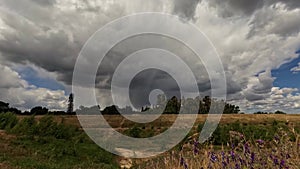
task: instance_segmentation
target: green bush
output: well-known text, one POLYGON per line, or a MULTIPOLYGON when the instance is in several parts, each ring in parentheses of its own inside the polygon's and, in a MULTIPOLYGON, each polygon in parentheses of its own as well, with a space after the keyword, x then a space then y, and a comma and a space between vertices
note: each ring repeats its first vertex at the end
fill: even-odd
MULTIPOLYGON (((272 125, 263 125, 255 124, 243 125, 238 121, 236 121, 236 122, 228 124, 219 124, 219 125, 216 129, 212 135, 213 144, 215 145, 219 145, 226 144, 231 141, 230 140, 230 131, 235 131, 240 133, 243 134, 244 138, 248 140, 255 140, 259 139, 266 140, 272 140, 277 132, 279 128, 281 128, 289 133, 289 128, 283 123, 282 123, 275 121, 270 124, 272 125)), ((198 125, 198 131, 199 133, 202 129, 204 124, 203 125, 202 123, 198 125)), ((295 140, 295 138, 291 137, 291 140, 295 140)))
POLYGON ((77 128, 73 126, 62 124, 58 124, 54 121, 52 116, 45 116, 41 118, 37 126, 37 135, 42 137, 49 136, 56 137, 54 138, 61 139, 70 139, 78 135, 78 128, 77 128))
POLYGON ((26 117, 19 122, 17 124, 12 130, 13 133, 18 134, 24 135, 31 136, 35 135, 37 131, 37 124, 34 118, 34 116, 29 116, 31 117, 26 117))
POLYGON ((142 129, 141 129, 137 127, 134 127, 128 130, 128 135, 135 138, 140 138, 142 134, 142 129))
POLYGON ((9 112, 7 113, 0 113, 0 129, 10 130, 11 129, 18 123, 18 120, 15 114, 9 112))

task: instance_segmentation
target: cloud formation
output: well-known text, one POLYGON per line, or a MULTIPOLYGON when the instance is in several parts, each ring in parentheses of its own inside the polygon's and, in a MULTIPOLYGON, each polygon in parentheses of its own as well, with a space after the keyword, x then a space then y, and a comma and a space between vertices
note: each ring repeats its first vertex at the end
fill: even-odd
POLYGON ((6 102, 11 103, 11 106, 19 108, 23 110, 27 110, 36 106, 45 106, 52 110, 65 110, 67 102, 67 98, 63 90, 52 90, 44 88, 38 88, 34 85, 30 85, 24 80, 21 77, 17 72, 6 66, 0 65, 0 75, 2 79, 0 82, 0 96, 1 100, 6 102))
MULTIPOLYGON (((70 88, 74 65, 81 48, 92 34, 104 25, 117 18, 138 12, 161 12, 178 15, 183 18, 183 22, 194 24, 208 36, 220 54, 227 77, 228 99, 234 103, 239 104, 243 110, 258 109, 267 104, 283 106, 289 100, 295 100, 299 97, 295 89, 279 89, 273 86, 274 78, 271 74, 271 70, 297 57, 295 51, 299 49, 300 39, 300 2, 296 0, 199 0, 185 1, 181 0, 153 1, 142 1, 134 0, 129 2, 125 0, 78 1, 52 0, 26 0, 22 1, 12 0, 0 0, 0 38, 1 72, 5 72, 0 75, 6 80, 0 84, 1 90, 18 88, 19 92, 25 94, 18 100, 11 100, 11 102, 27 108, 34 104, 46 104, 45 95, 40 101, 32 99, 43 92, 50 92, 51 97, 59 98, 64 101, 63 91, 52 91, 47 89, 33 88, 28 88, 25 81, 16 72, 11 69, 11 65, 17 65, 32 64, 54 75, 57 81, 64 83, 65 87, 70 88), (281 95, 277 92, 287 92, 287 90, 293 90, 293 92, 281 95)), ((203 95, 210 93, 210 82, 204 67, 199 61, 195 61, 189 52, 176 43, 169 40, 148 37, 145 39, 134 39, 117 47, 108 54, 96 79, 97 87, 102 91, 99 95, 101 104, 111 104, 111 100, 107 97, 112 74, 114 70, 123 57, 134 51, 148 46, 167 47, 174 52, 178 52, 189 65, 196 67, 199 87, 203 95)), ((11 93, 1 92, 3 98, 9 98, 11 93)), ((62 103, 57 104, 53 103, 53 107, 61 107, 62 103)), ((297 72, 299 68, 294 68, 290 71, 297 72)), ((295 110, 300 107, 292 105, 295 110)), ((175 29, 171 24, 170 29, 175 29)), ((148 25, 146 20, 144 26, 148 25)))
POLYGON ((298 63, 298 66, 294 67, 291 69, 289 70, 292 72, 296 74, 296 73, 300 72, 300 63, 298 63))

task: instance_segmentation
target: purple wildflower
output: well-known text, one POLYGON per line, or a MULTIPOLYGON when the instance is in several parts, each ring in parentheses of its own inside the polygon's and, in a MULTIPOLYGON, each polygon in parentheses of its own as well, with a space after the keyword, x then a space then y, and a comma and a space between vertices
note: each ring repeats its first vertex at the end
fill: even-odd
POLYGON ((228 164, 224 161, 222 161, 222 165, 224 169, 227 165, 228 164))
POLYGON ((262 145, 264 142, 264 140, 260 139, 259 138, 256 142, 260 145, 262 145))
POLYGON ((187 163, 185 161, 183 157, 181 157, 180 160, 180 164, 182 167, 183 165, 185 169, 188 169, 187 163))
POLYGON ((241 165, 244 165, 244 160, 240 157, 242 156, 239 156, 239 160, 241 165))
POLYGON ((225 154, 222 150, 221 155, 223 161, 225 158, 225 154))
POLYGON ((199 153, 198 146, 199 142, 196 140, 194 140, 193 149, 194 154, 198 154, 199 153))
POLYGON ((240 165, 237 163, 235 165, 235 169, 241 169, 240 165))
POLYGON ((235 155, 234 151, 230 151, 230 154, 232 158, 232 160, 235 160, 235 155))
POLYGON ((279 165, 279 162, 277 158, 275 158, 273 159, 274 165, 279 165))
POLYGON ((283 160, 281 160, 280 164, 280 168, 284 167, 285 165, 285 161, 283 160))
POLYGON ((245 143, 244 146, 245 153, 244 151, 245 154, 250 154, 250 149, 248 143, 245 143))
POLYGON ((210 158, 211 162, 213 162, 213 163, 217 161, 218 161, 218 159, 216 155, 214 154, 216 153, 211 153, 211 157, 210 158))
POLYGON ((253 163, 255 159, 255 153, 251 153, 251 163, 253 163))
POLYGON ((233 142, 231 145, 232 151, 235 147, 235 144, 233 142))

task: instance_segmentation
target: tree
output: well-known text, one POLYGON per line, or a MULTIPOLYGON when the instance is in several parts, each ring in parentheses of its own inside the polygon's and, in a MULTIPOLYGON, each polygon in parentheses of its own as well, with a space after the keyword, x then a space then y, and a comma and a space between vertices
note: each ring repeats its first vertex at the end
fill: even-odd
POLYGON ((7 112, 9 108, 9 103, 7 103, 0 101, 0 113, 3 112, 7 112))
POLYGON ((202 114, 206 114, 209 113, 210 108, 211 104, 211 100, 210 96, 205 96, 203 99, 203 104, 204 102, 203 107, 203 111, 204 113, 202 114))
POLYGON ((44 107, 38 106, 36 107, 35 107, 30 110, 30 114, 41 115, 42 115, 48 114, 48 109, 44 107))
POLYGON ((286 113, 278 110, 273 114, 286 114, 286 113))
POLYGON ((74 105, 73 102, 74 100, 74 96, 72 92, 69 96, 68 103, 68 107, 67 112, 68 114, 72 114, 73 113, 73 109, 74 105))
POLYGON ((119 109, 118 106, 114 105, 106 107, 105 108, 102 112, 102 114, 109 115, 119 115, 120 114, 118 110, 119 109))
POLYGON ((180 109, 180 103, 177 98, 176 96, 173 96, 167 103, 166 107, 164 111, 165 114, 178 114, 180 109))

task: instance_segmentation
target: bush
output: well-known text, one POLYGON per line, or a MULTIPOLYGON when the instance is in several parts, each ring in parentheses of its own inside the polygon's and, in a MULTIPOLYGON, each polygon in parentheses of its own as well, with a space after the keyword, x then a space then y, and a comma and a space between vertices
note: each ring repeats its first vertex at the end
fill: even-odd
POLYGON ((70 139, 78 135, 78 128, 76 128, 76 127, 63 124, 58 124, 54 121, 52 116, 45 116, 41 118, 37 126, 37 135, 42 137, 45 136, 51 136, 56 138, 57 139, 70 139))
POLYGON ((0 129, 10 130, 11 129, 18 123, 18 120, 15 114, 9 112, 7 113, 1 113, 0 116, 0 129))
MULTIPOLYGON (((236 121, 236 122, 228 124, 219 124, 219 125, 216 129, 212 135, 212 140, 214 145, 222 145, 227 144, 230 140, 230 134, 229 136, 230 131, 235 131, 241 133, 245 139, 252 140, 259 139, 268 140, 272 140, 280 128, 286 131, 290 134, 288 127, 283 123, 278 123, 280 122, 275 121, 270 125, 254 125, 256 124, 243 125, 238 121, 236 121)), ((203 125, 202 123, 198 125, 198 132, 202 131, 203 125)), ((296 138, 291 137, 292 140, 296 138)))
POLYGON ((141 136, 142 130, 141 129, 137 127, 134 127, 130 129, 129 128, 128 135, 135 138, 140 138, 141 136))
POLYGON ((13 133, 18 134, 24 135, 31 136, 35 135, 37 130, 37 124, 34 118, 34 116, 30 116, 25 118, 19 122, 17 124, 12 130, 13 133))

